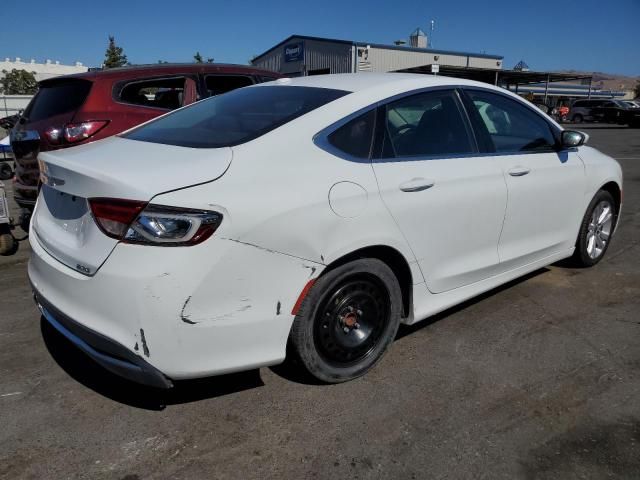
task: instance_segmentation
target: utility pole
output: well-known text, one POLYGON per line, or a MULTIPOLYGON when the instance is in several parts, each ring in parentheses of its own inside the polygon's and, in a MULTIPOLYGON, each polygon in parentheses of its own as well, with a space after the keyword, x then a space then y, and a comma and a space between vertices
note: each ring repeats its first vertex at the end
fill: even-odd
POLYGON ((435 22, 436 21, 432 20, 430 22, 430 34, 428 39, 429 43, 428 46, 429 48, 433 48, 433 36, 435 24, 435 22))

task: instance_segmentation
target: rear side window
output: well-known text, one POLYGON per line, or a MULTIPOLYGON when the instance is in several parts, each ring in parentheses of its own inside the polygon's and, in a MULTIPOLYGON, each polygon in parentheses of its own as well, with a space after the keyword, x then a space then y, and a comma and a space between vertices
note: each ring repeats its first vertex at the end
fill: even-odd
POLYGON ((442 90, 414 95, 386 105, 385 118, 385 127, 382 157, 403 157, 457 155, 474 153, 475 149, 458 101, 455 92, 448 90, 442 90))
POLYGON ((91 81, 78 79, 67 79, 63 81, 53 81, 41 83, 38 92, 25 111, 24 116, 31 122, 39 121, 62 114, 76 111, 85 101, 90 91, 92 85, 91 81))
POLYGON ((122 137, 134 140, 196 148, 217 148, 241 144, 256 138, 315 109, 349 93, 348 91, 310 87, 277 86, 261 86, 235 90, 226 94, 207 99, 153 121, 133 130, 122 137))
POLYGON ((206 88, 209 96, 219 95, 240 88, 251 85, 255 82, 250 77, 237 75, 209 75, 205 77, 206 88))
POLYGON ((356 158, 369 158, 371 153, 374 128, 375 124, 376 110, 372 110, 351 120, 333 132, 328 137, 329 143, 341 151, 356 158))
POLYGON ((185 77, 174 77, 172 78, 162 78, 143 80, 138 80, 126 83, 121 89, 117 97, 118 101, 129 104, 145 106, 166 109, 176 109, 183 105, 184 98, 185 77))
POLYGON ((500 95, 488 92, 469 90, 468 93, 472 100, 481 120, 479 127, 489 135, 497 152, 506 153, 510 152, 549 151, 555 148, 555 139, 548 123, 538 114, 523 104, 500 95))

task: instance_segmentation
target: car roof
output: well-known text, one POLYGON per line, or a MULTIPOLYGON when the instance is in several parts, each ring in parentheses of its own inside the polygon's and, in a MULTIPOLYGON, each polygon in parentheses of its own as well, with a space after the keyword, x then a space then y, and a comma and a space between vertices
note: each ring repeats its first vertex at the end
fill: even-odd
POLYGON ((277 78, 281 77, 281 74, 274 72, 243 65, 214 63, 169 63, 164 64, 134 65, 108 69, 98 69, 85 72, 55 77, 43 80, 39 83, 46 83, 63 79, 71 78, 84 79, 94 81, 102 79, 125 79, 159 75, 167 75, 184 73, 221 74, 237 74, 262 75, 277 78))
MULTIPOLYGON (((279 79, 275 83, 279 85, 302 86, 343 90, 351 92, 357 92, 386 86, 391 88, 398 87, 406 90, 441 86, 473 86, 498 90, 504 92, 505 90, 486 83, 453 77, 406 73, 374 73, 364 72, 362 73, 354 73, 332 74, 279 79)), ((272 82, 265 85, 273 85, 272 82)))

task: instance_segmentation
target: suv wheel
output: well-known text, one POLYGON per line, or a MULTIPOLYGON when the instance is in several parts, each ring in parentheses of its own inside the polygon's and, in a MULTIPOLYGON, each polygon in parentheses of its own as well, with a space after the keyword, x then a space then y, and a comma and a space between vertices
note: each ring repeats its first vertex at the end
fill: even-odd
POLYGON ((575 123, 582 123, 583 121, 583 117, 581 114, 577 114, 572 117, 572 121, 575 123))

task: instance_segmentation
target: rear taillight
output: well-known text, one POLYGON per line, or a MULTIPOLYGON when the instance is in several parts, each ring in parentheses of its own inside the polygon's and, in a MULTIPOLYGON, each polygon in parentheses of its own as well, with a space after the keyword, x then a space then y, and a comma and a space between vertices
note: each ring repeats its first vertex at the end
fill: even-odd
POLYGON ((57 145, 61 143, 63 136, 63 129, 56 127, 50 127, 45 131, 45 135, 49 143, 53 145, 57 145))
POLYGON ((147 202, 105 198, 89 199, 89 204, 94 217, 97 224, 106 235, 121 240, 126 233, 130 225, 147 204, 147 202))
POLYGON ((185 246, 198 244, 209 238, 216 230, 222 220, 222 215, 216 212, 201 210, 176 208, 150 204, 144 202, 115 199, 98 198, 88 200, 97 224, 106 235, 128 243, 164 246, 185 246))
POLYGON ((108 120, 97 120, 93 121, 89 121, 78 123, 73 123, 65 125, 64 130, 64 137, 67 142, 72 143, 78 142, 88 138, 94 135, 108 124, 108 120))

